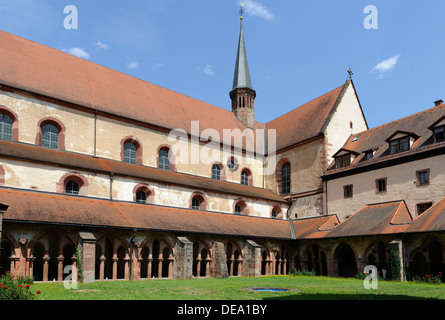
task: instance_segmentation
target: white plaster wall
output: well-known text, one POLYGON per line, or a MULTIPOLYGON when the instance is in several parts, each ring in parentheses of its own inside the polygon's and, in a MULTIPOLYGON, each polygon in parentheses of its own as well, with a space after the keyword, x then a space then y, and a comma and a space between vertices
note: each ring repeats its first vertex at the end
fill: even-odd
POLYGON ((333 115, 328 125, 325 133, 329 147, 328 152, 328 160, 330 164, 333 160, 332 156, 343 147, 350 135, 367 130, 366 122, 363 116, 353 85, 350 83, 336 111, 333 115), (353 124, 353 129, 350 128, 350 120, 353 124))
POLYGON ((348 216, 356 212, 362 208, 367 204, 401 200, 405 200, 412 216, 416 217, 416 205, 419 203, 432 202, 436 202, 445 196, 445 173, 443 169, 445 161, 445 155, 441 155, 425 159, 419 160, 390 167, 331 180, 327 182, 328 214, 338 214, 340 220, 344 220, 348 216), (425 186, 417 186, 416 181, 416 171, 430 169, 430 184, 425 186), (387 177, 387 193, 376 193, 375 180, 387 177), (353 197, 344 199, 343 186, 353 184, 353 197))

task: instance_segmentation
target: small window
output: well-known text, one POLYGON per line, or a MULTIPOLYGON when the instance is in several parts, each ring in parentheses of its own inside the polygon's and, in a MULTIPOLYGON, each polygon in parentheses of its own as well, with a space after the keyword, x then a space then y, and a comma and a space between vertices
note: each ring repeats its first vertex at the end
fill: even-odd
POLYGON ((127 163, 132 164, 136 164, 137 154, 137 149, 135 145, 131 142, 125 142, 124 147, 124 162, 127 163))
POLYGON ((147 193, 142 190, 140 190, 136 192, 136 202, 139 203, 146 203, 147 197, 147 193))
POLYGON ((200 208, 201 203, 199 199, 197 198, 199 197, 194 197, 192 200, 192 209, 197 210, 201 209, 200 208))
POLYGON ((236 204, 235 207, 235 214, 241 214, 242 210, 241 206, 238 204, 236 204))
POLYGON ((79 193, 80 188, 78 183, 75 181, 71 180, 66 183, 65 193, 68 194, 78 195, 79 193))
POLYGON ((219 180, 221 179, 221 169, 219 165, 218 164, 214 164, 212 167, 212 179, 219 180))
POLYGON ((0 114, 0 140, 12 141, 12 120, 8 115, 4 114, 0 114))
POLYGON ((350 165, 351 161, 351 158, 350 154, 346 154, 335 158, 335 167, 338 168, 342 168, 350 165))
POLYGON ((383 178, 381 179, 377 179, 376 182, 376 192, 379 193, 386 192, 387 190, 387 178, 383 178))
POLYGON ((290 164, 291 163, 287 162, 282 166, 281 173, 281 179, 282 177, 281 186, 281 193, 284 194, 288 194, 290 193, 291 173, 291 169, 290 164))
POLYGON ((425 170, 418 171, 416 172, 417 180, 417 184, 418 186, 422 186, 429 185, 429 169, 425 170))
POLYGON ((271 216, 273 216, 271 217, 275 219, 277 216, 277 214, 275 210, 272 210, 271 216))
POLYGON ((244 185, 251 185, 251 174, 250 170, 246 169, 244 169, 241 173, 241 184, 244 185))
POLYGON ((409 150, 410 149, 409 138, 409 136, 394 140, 390 142, 390 153, 393 154, 394 154, 409 150))
POLYGON ((364 159, 366 160, 369 160, 373 158, 373 151, 368 151, 366 152, 365 153, 364 159))
POLYGON ((436 143, 445 141, 445 126, 440 126, 442 127, 435 128, 434 131, 434 140, 436 143))
POLYGON ((432 204, 430 201, 429 203, 425 203, 417 204, 417 215, 420 215, 430 208, 432 205, 432 204))
POLYGON ((51 124, 47 124, 42 127, 42 140, 41 142, 42 146, 47 148, 54 149, 58 149, 59 130, 53 125, 51 124))
POLYGON ((161 149, 159 152, 159 163, 158 165, 159 169, 166 170, 170 170, 170 166, 169 151, 168 149, 161 149))
POLYGON ((344 186, 344 198, 352 198, 353 196, 353 185, 348 185, 344 186))

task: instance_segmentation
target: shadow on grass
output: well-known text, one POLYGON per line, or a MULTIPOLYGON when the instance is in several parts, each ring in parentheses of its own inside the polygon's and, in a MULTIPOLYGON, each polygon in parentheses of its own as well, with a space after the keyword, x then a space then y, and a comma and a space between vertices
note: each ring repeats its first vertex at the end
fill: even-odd
POLYGON ((296 294, 294 295, 281 296, 273 297, 265 297, 261 300, 363 300, 361 301, 368 300, 422 300, 426 301, 428 300, 433 301, 438 300, 433 298, 418 297, 406 295, 399 295, 377 294, 296 294))

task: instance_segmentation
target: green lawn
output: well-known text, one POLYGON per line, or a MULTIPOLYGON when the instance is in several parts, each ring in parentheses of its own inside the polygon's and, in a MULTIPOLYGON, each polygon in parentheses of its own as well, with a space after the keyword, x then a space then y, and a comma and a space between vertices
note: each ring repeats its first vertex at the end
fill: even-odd
POLYGON ((436 285, 405 282, 378 281, 378 289, 365 289, 362 280, 341 278, 298 276, 267 276, 255 278, 247 277, 220 279, 203 279, 181 280, 161 279, 137 281, 102 281, 91 284, 78 284, 78 289, 65 289, 64 283, 34 283, 31 288, 34 292, 40 290, 37 300, 257 300, 266 299, 289 300, 294 299, 301 300, 364 299, 445 299, 445 284, 436 285), (286 292, 252 292, 251 287, 264 287, 285 288, 292 289, 286 292))

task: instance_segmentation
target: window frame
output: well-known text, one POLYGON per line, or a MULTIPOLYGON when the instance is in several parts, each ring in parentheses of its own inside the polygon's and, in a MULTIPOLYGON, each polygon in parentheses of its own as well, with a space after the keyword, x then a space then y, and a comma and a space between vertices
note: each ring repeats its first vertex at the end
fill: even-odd
POLYGON ((351 163, 351 154, 349 153, 335 157, 335 169, 338 169, 346 167, 350 165, 351 163))
POLYGON ((419 187, 428 186, 430 183, 430 169, 422 169, 424 170, 420 170, 416 171, 416 186, 419 187), (422 174, 426 174, 427 178, 425 182, 424 180, 422 184, 422 174))
POLYGON ((291 188, 291 163, 289 162, 284 162, 280 169, 281 171, 281 180, 280 193, 283 194, 290 194, 291 188))
POLYGON ((345 199, 353 198, 353 186, 354 185, 351 184, 343 186, 343 190, 344 198, 345 199), (349 189, 349 193, 348 191, 349 189))
POLYGON ((162 147, 164 148, 160 148, 158 152, 158 169, 169 171, 171 167, 170 164, 170 149, 166 147, 162 147))
POLYGON ((65 150, 65 133, 66 129, 63 123, 56 119, 52 118, 44 118, 39 121, 38 125, 38 129, 36 139, 36 145, 54 150, 65 150), (58 131, 58 138, 57 145, 58 145, 56 149, 47 147, 43 143, 44 135, 43 128, 48 125, 51 125, 55 127, 58 131))
POLYGON ((438 143, 443 142, 445 141, 445 125, 443 125, 433 128, 434 143, 438 143), (443 137, 442 140, 438 141, 437 138, 437 131, 438 131, 441 130, 442 132, 443 137))
POLYGON ((416 210, 417 216, 419 216, 429 209, 430 208, 432 207, 433 203, 434 202, 424 202, 422 203, 417 203, 416 206, 416 210), (426 206, 426 207, 422 212, 420 209, 421 206, 426 206))
POLYGON ((390 154, 397 154, 402 152, 409 151, 411 147, 410 144, 410 136, 408 135, 406 136, 404 136, 397 139, 391 140, 389 142, 389 148, 390 154), (402 141, 406 141, 406 149, 403 149, 402 151, 402 145, 405 145, 405 142, 402 143, 402 141), (393 150, 395 146, 397 150, 393 150))
POLYGON ((72 179, 67 179, 66 183, 65 184, 65 194, 74 195, 79 195, 80 193, 81 186, 76 180, 72 179), (72 193, 73 188, 68 189, 69 184, 75 184, 77 186, 77 190, 76 190, 73 192, 72 193), (70 191, 72 192, 69 192, 70 191))
POLYGON ((216 163, 212 165, 212 176, 211 174, 212 179, 217 180, 221 180, 221 165, 216 163))
POLYGON ((123 162, 124 162, 128 164, 137 164, 138 154, 138 146, 133 142, 134 141, 128 140, 124 142, 123 147, 123 162), (131 145, 130 149, 129 149, 126 147, 130 145, 131 145))
POLYGON ((380 178, 375 180, 376 188, 376 190, 375 188, 377 194, 386 193, 388 189, 387 181, 387 177, 383 177, 385 178, 380 178), (380 190, 379 183, 380 182, 384 182, 384 190, 380 190))
POLYGON ((1 112, 1 108, 0 110, 0 140, 5 141, 13 141, 13 132, 14 120, 10 115, 5 112, 1 112), (7 132, 6 134, 5 132, 5 124, 11 130, 7 132), (5 116, 8 120, 9 118, 10 123, 5 123, 5 116), (8 134, 8 138, 5 138, 4 135, 8 134))

